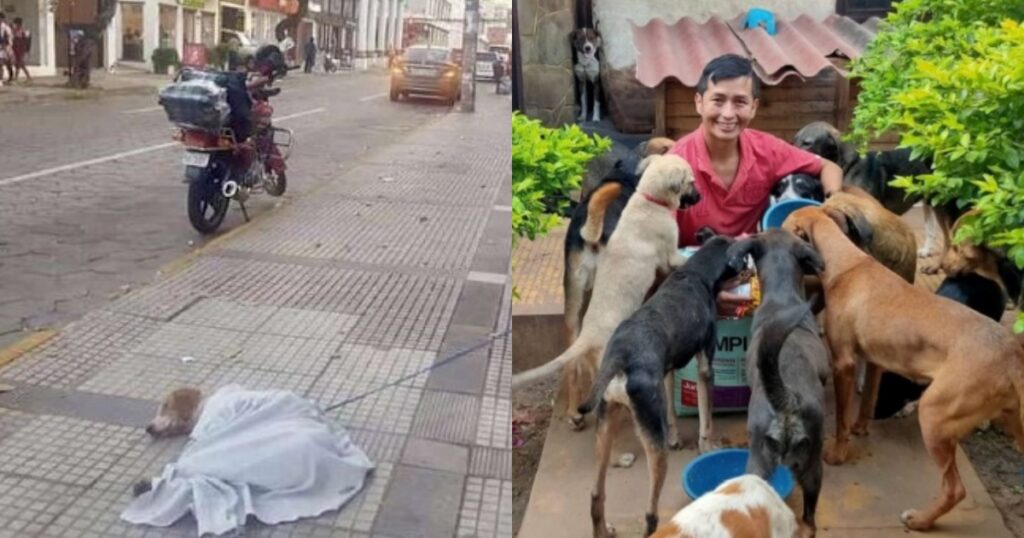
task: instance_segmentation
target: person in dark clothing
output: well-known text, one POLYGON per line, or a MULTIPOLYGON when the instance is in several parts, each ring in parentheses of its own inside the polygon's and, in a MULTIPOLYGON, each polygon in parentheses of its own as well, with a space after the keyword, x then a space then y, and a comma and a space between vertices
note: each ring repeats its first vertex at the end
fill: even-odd
POLYGON ((499 58, 495 60, 492 65, 493 73, 496 84, 496 93, 501 93, 501 88, 502 80, 504 76, 505 72, 505 66, 504 62, 500 56, 497 57, 499 58))
POLYGON ((317 51, 317 47, 314 38, 310 37, 304 47, 305 63, 304 72, 308 74, 312 72, 317 51))

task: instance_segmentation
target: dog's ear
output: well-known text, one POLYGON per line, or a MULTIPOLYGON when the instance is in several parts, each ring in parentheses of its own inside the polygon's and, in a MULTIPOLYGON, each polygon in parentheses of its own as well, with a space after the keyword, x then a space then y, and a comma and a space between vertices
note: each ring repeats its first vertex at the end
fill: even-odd
POLYGON ((717 234, 710 226, 704 225, 706 226, 701 227, 696 234, 696 238, 699 244, 703 245, 709 240, 717 234))
POLYGON ((577 29, 570 32, 569 37, 570 43, 574 48, 579 36, 582 32, 582 29, 577 29))
POLYGON ((815 274, 819 275, 825 270, 825 264, 823 260, 816 250, 809 244, 803 241, 793 242, 792 252, 805 274, 815 274))
POLYGON ((837 224, 843 234, 849 237, 850 233, 849 224, 845 214, 831 207, 827 207, 827 206, 822 208, 826 215, 837 224))
POLYGON ((864 248, 870 245, 873 239, 873 230, 870 224, 862 212, 853 205, 844 207, 844 211, 839 211, 833 208, 825 208, 825 212, 839 227, 845 236, 850 238, 853 243, 859 247, 864 248))
POLYGON ((752 236, 735 242, 727 250, 726 257, 729 268, 738 273, 742 272, 747 267, 746 258, 750 254, 756 261, 761 255, 763 250, 763 246, 758 237, 752 236))

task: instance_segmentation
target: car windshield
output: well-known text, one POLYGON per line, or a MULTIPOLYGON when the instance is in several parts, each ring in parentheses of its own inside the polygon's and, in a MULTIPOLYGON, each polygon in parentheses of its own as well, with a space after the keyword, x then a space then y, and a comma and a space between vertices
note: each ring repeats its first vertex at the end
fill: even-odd
POLYGON ((405 52, 404 59, 406 62, 429 63, 442 63, 446 61, 448 56, 448 51, 445 49, 410 49, 405 52))
POLYGON ((492 52, 483 52, 477 53, 476 60, 479 62, 488 62, 492 63, 498 59, 496 54, 492 52))

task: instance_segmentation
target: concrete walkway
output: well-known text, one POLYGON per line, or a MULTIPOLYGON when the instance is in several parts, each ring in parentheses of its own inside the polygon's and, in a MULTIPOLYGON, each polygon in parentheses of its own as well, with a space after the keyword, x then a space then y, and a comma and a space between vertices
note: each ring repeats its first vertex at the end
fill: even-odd
MULTIPOLYGON (((151 442, 142 430, 168 389, 190 384, 208 391, 232 382, 249 388, 294 390, 325 406, 377 389, 506 329, 510 322, 510 104, 508 98, 482 92, 474 115, 452 113, 368 157, 293 203, 214 242, 196 258, 177 264, 161 282, 134 292, 66 327, 59 335, 0 368, 0 381, 15 387, 0 398, 0 536, 195 536, 195 523, 187 518, 169 529, 136 528, 118 520, 135 480, 155 475, 181 450, 183 440, 151 442)), ((343 509, 312 519, 268 528, 251 521, 246 536, 511 536, 510 347, 503 337, 487 347, 331 413, 379 465, 365 491, 343 509)))

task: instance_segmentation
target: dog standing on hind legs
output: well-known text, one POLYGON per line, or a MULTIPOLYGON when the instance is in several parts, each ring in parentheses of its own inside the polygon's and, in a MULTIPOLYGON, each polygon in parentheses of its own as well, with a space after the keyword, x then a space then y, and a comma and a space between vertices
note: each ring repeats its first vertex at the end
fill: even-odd
POLYGON ((747 426, 750 448, 747 472, 768 480, 779 463, 790 467, 803 492, 803 536, 815 536, 815 513, 823 478, 822 451, 824 440, 825 390, 830 368, 828 352, 819 334, 819 327, 803 295, 803 274, 820 274, 825 266, 820 257, 810 246, 784 230, 772 229, 756 236, 738 241, 729 250, 730 265, 736 270, 745 267, 748 253, 754 258, 763 290, 763 301, 754 314, 752 343, 746 357, 747 378, 752 390, 747 426))
POLYGON ((675 420, 670 411, 671 391, 668 398, 662 388, 664 381, 676 369, 686 366, 695 355, 699 357, 698 396, 699 428, 699 448, 703 452, 712 448, 711 388, 712 382, 711 364, 715 353, 716 335, 716 298, 724 282, 737 274, 728 264, 727 250, 733 239, 717 235, 703 245, 684 266, 675 269, 646 304, 618 326, 608 344, 589 399, 578 409, 582 416, 597 408, 598 421, 596 445, 597 464, 595 485, 591 495, 591 514, 595 538, 604 538, 614 534, 614 529, 607 524, 604 513, 606 474, 614 441, 627 416, 631 416, 645 452, 650 478, 650 491, 646 513, 645 537, 654 533, 658 523, 658 505, 667 470, 667 448, 675 420))
POLYGON ((923 531, 931 528, 936 519, 950 511, 967 495, 956 465, 956 444, 980 424, 1002 415, 1019 448, 1024 450, 1024 350, 1011 332, 985 316, 906 282, 858 249, 821 208, 803 208, 791 213, 782 226, 813 245, 826 264, 821 278, 825 296, 825 331, 831 349, 836 399, 836 440, 824 453, 826 463, 837 465, 847 461, 851 426, 848 410, 853 393, 855 363, 858 356, 907 378, 930 383, 919 401, 918 416, 925 447, 942 474, 939 497, 925 510, 905 510, 899 518, 908 529, 923 531))

